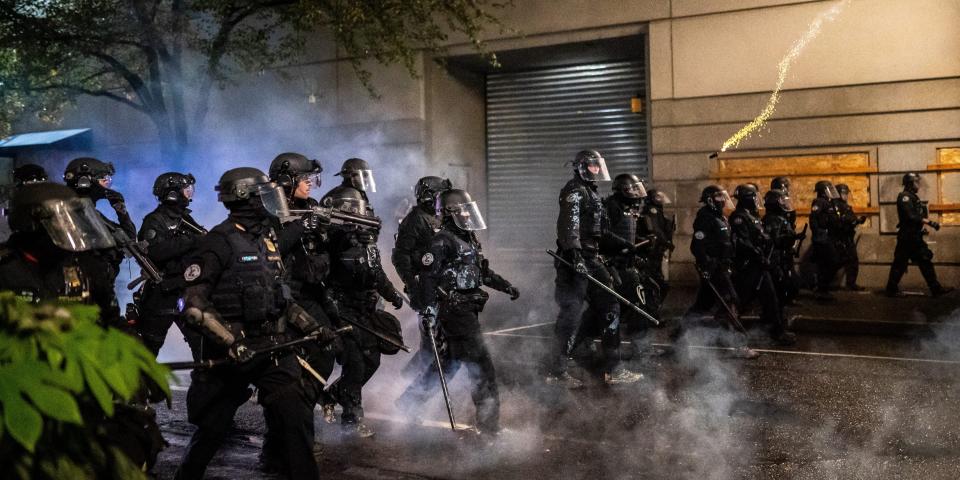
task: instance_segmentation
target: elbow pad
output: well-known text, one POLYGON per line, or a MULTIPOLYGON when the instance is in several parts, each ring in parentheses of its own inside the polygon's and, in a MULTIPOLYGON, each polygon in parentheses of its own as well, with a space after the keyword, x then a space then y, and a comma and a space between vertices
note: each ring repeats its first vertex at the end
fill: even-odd
POLYGON ((216 311, 210 310, 202 310, 196 306, 191 306, 185 309, 184 313, 187 324, 197 328, 207 336, 211 338, 219 344, 225 346, 230 346, 236 341, 235 337, 223 323, 220 316, 216 311))

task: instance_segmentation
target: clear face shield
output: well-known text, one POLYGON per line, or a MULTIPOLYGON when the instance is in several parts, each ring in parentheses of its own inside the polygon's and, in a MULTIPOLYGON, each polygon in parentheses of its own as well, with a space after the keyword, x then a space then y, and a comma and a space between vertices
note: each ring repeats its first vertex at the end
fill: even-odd
POLYGON ((193 197, 195 192, 195 188, 193 184, 189 184, 191 185, 188 185, 182 189, 182 193, 185 199, 192 200, 193 197))
POLYGON ((458 228, 467 231, 472 231, 485 230, 487 227, 477 204, 475 201, 467 203, 459 204, 451 209, 451 214, 454 221, 458 228))
POLYGON ((835 187, 831 184, 828 184, 825 189, 825 194, 828 199, 832 200, 840 198, 840 196, 838 192, 835 187))
POLYGON ((366 169, 368 170, 359 170, 352 174, 353 175, 352 179, 355 187, 366 192, 376 192, 376 185, 372 170, 366 169))
POLYGON ((638 199, 647 197, 647 192, 645 188, 641 182, 636 182, 628 185, 624 188, 623 193, 625 197, 633 199, 638 199))
POLYGON ((721 190, 713 195, 712 198, 714 205, 720 207, 724 210, 732 210, 736 208, 729 194, 726 190, 721 190))
POLYGON ((51 239, 56 246, 65 250, 77 252, 97 249, 110 248, 116 245, 113 237, 100 218, 92 202, 88 197, 68 200, 50 200, 42 203, 47 213, 46 217, 41 219, 41 223, 51 239))
POLYGON ((602 157, 595 157, 590 160, 580 163, 578 167, 578 172, 583 180, 592 182, 605 181, 610 181, 611 179, 604 160, 602 157))
POLYGON ((778 202, 781 209, 785 212, 793 212, 794 208, 792 200, 789 195, 784 195, 780 197, 778 202))
POLYGON ((286 218, 290 216, 289 208, 282 188, 273 183, 258 185, 257 192, 266 211, 271 215, 280 218, 286 218))

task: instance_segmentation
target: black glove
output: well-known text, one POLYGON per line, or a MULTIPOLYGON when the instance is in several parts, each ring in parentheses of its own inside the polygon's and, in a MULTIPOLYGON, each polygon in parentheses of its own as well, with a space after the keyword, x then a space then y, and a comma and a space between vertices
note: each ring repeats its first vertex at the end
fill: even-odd
POLYGON ((315 213, 305 213, 301 218, 303 226, 305 231, 310 232, 314 232, 318 230, 323 226, 329 224, 329 219, 315 213))
POLYGON ((578 273, 587 273, 588 271, 580 249, 573 249, 569 255, 570 259, 570 262, 578 273))
POLYGON ((941 227, 942 226, 938 223, 940 222, 932 221, 928 221, 928 223, 935 231, 939 231, 941 227))
POLYGON ((514 300, 518 299, 520 294, 518 289, 514 286, 510 286, 505 289, 505 293, 509 294, 511 302, 512 301, 516 301, 514 300))
POLYGON ((319 327, 310 334, 314 335, 317 341, 321 346, 333 343, 340 337, 335 331, 328 327, 324 326, 319 327))
POLYGON ((124 205, 125 201, 123 196, 120 192, 110 189, 104 189, 104 197, 110 204, 114 209, 118 209, 118 205, 124 205))
POLYGON ((807 236, 805 232, 803 232, 795 234, 795 239, 799 241, 802 240, 804 240, 806 237, 807 236))
POLYGON ((436 307, 429 306, 424 308, 420 315, 421 323, 425 331, 432 332, 436 328, 437 324, 437 311, 436 307))
POLYGON ((396 310, 400 310, 404 303, 402 296, 398 292, 394 292, 393 297, 389 300, 391 304, 396 310))
POLYGON ((229 357, 238 363, 244 363, 250 360, 254 357, 255 352, 251 349, 247 347, 243 339, 235 341, 229 348, 228 353, 229 357))

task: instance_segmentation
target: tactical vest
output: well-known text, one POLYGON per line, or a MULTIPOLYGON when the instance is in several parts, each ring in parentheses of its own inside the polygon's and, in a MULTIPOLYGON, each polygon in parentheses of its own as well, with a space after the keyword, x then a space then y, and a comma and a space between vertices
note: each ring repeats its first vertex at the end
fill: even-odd
POLYGON ((632 205, 622 204, 616 200, 612 199, 610 200, 618 203, 621 208, 622 215, 618 218, 611 218, 611 232, 625 240, 632 243, 636 241, 638 231, 641 214, 640 205, 632 205))
POLYGON ((483 273, 482 268, 482 253, 476 244, 464 240, 458 236, 447 232, 442 232, 437 235, 445 235, 455 248, 455 256, 444 261, 440 284, 442 288, 448 291, 457 290, 461 291, 476 289, 482 286, 483 273))
POLYGON ((330 278, 331 282, 338 284, 346 288, 355 288, 365 290, 377 289, 378 272, 382 267, 379 250, 375 242, 369 243, 361 240, 358 227, 343 227, 347 232, 349 241, 351 246, 338 254, 336 260, 337 265, 330 278))
POLYGON ((274 242, 272 233, 268 236, 252 236, 231 226, 232 231, 226 232, 225 237, 231 248, 230 262, 223 271, 211 294, 211 299, 224 320, 230 322, 239 322, 255 331, 259 328, 270 329, 268 323, 274 321, 281 314, 284 300, 281 289, 281 276, 283 272, 283 266, 280 254, 274 242))
POLYGON ((598 250, 598 240, 603 232, 605 211, 601 197, 596 188, 575 179, 568 182, 560 194, 561 213, 558 219, 558 236, 560 236, 560 246, 567 243, 563 237, 571 235, 579 235, 581 246, 585 249, 598 250), (571 204, 571 208, 564 208, 564 203, 571 204))
POLYGON ((69 256, 55 269, 43 276, 39 266, 35 265, 20 257, 20 252, 0 246, 0 283, 0 290, 7 290, 24 300, 33 303, 39 303, 43 301, 53 301, 74 302, 90 304, 94 303, 91 293, 91 287, 89 277, 82 269, 74 256, 69 256))

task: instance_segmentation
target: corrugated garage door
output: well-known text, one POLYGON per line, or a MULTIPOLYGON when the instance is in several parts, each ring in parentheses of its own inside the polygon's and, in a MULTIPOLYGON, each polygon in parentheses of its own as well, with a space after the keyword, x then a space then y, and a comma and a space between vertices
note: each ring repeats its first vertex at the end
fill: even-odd
MULTIPOLYGON (((490 74, 487 78, 486 114, 489 222, 492 243, 501 251, 534 256, 539 260, 548 261, 541 249, 555 246, 559 191, 571 177, 571 167, 564 164, 572 159, 577 151, 587 148, 598 149, 605 158, 612 177, 625 172, 648 175, 647 127, 645 114, 631 112, 631 98, 646 91, 644 65, 639 61, 622 61, 570 66, 515 73, 490 74)), ((600 183, 601 192, 605 197, 610 191, 610 182, 600 183)))

